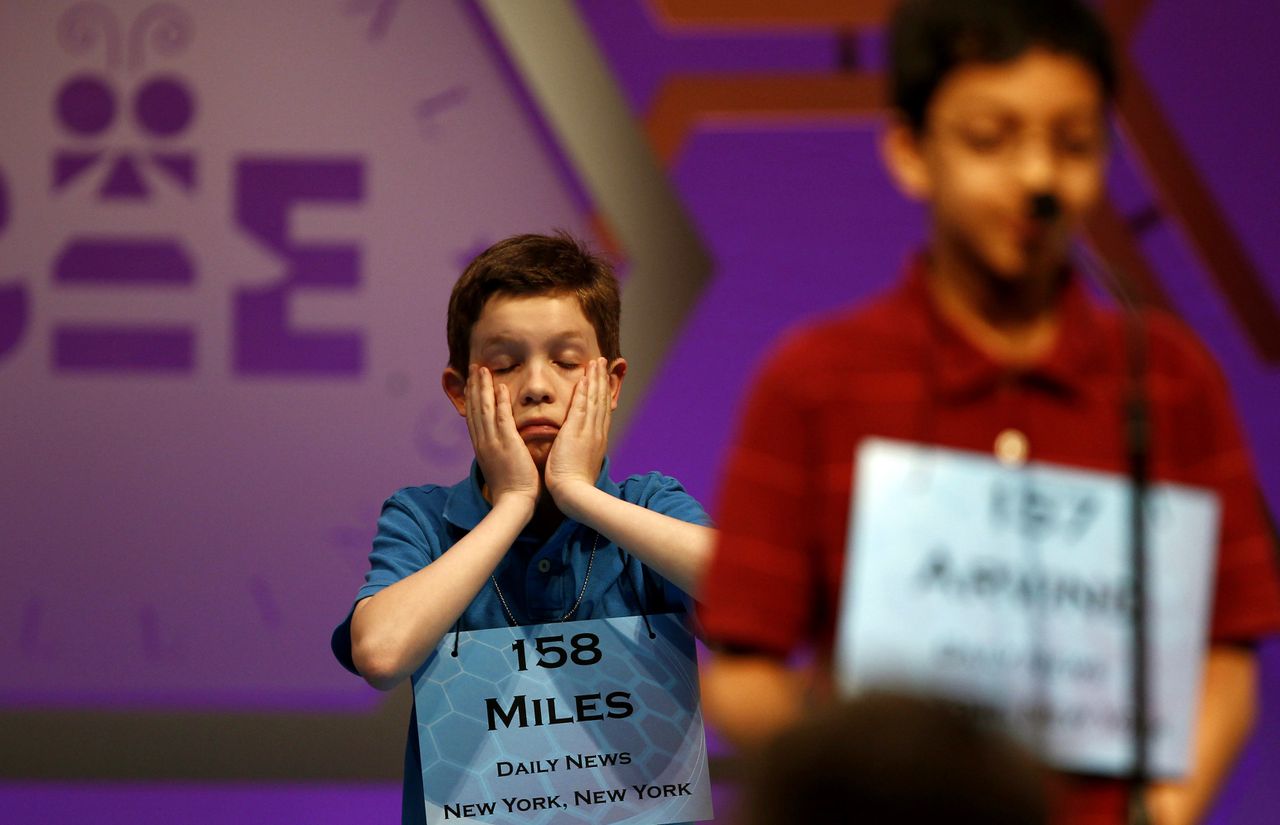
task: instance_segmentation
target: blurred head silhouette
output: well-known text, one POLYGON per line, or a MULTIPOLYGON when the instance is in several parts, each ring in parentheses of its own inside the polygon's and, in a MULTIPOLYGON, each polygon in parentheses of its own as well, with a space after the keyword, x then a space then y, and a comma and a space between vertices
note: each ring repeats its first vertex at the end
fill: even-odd
POLYGON ((973 712, 944 701, 877 692, 823 708, 787 730, 749 757, 742 821, 747 825, 855 823, 862 825, 929 825, 1044 825, 1049 820, 1045 773, 1037 761, 1001 732, 978 721, 973 712))

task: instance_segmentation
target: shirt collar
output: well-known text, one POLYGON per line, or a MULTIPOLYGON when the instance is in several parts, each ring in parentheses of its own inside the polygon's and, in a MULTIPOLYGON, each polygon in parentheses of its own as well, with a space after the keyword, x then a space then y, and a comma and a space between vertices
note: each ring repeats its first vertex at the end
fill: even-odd
MULTIPOLYGON (((446 500, 443 516, 447 522, 467 531, 474 529, 493 507, 484 497, 482 490, 482 476, 477 462, 473 459, 468 477, 450 488, 446 500)), ((620 496, 620 488, 609 476, 609 458, 605 457, 595 483, 596 488, 604 491, 615 497, 620 496)))
POLYGON ((935 354, 933 369, 938 390, 949 398, 982 393, 1013 377, 1044 384, 1073 394, 1087 392, 1091 378, 1106 359, 1107 344, 1102 333, 1102 311, 1089 297, 1078 273, 1070 272, 1060 300, 1061 324, 1056 341, 1048 355, 1037 363, 1015 367, 997 361, 976 346, 940 312, 926 283, 928 264, 924 254, 919 254, 908 264, 905 288, 910 300, 924 307, 927 320, 926 339, 935 354))

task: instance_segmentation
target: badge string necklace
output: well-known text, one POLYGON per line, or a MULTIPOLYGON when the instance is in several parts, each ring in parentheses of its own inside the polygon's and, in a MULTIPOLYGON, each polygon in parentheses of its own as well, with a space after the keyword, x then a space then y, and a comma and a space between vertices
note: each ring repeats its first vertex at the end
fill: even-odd
MULTIPOLYGON (((596 531, 589 557, 586 573, 580 590, 575 601, 566 614, 555 621, 564 622, 570 619, 578 609, 585 595, 587 589, 600 536, 600 532, 596 531)), ((492 574, 490 578, 501 605, 512 627, 519 626, 496 579, 496 575, 492 574)))

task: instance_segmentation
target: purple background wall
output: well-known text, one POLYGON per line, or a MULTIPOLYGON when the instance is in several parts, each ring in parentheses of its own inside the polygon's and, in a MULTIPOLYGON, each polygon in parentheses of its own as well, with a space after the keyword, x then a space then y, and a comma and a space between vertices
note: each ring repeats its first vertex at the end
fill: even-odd
POLYGON ((459 4, 330 4, 237 2, 180 6, 122 2, 106 4, 6 4, 0 26, 5 121, 0 162, 10 195, 0 283, 22 295, 27 310, 0 329, 13 343, 0 352, 6 493, 0 506, 9 558, 38 560, 41 573, 7 595, 0 652, 23 665, 0 674, 0 704, 78 707, 365 707, 376 698, 337 670, 319 640, 364 570, 368 533, 381 496, 416 478, 459 476, 469 464, 468 444, 439 385, 445 301, 461 260, 514 227, 586 229, 583 212, 561 179, 472 11, 459 4))
MULTIPOLYGON (((517 230, 592 225, 555 157, 548 153, 468 5, 397 0, 327 0, 323 4, 188 3, 193 33, 184 49, 153 48, 134 66, 125 36, 152 4, 125 0, 100 4, 116 19, 123 43, 113 67, 105 42, 78 52, 56 34, 69 3, 0 5, 0 261, 1 555, 10 574, 0 613, 0 714, 12 722, 59 711, 323 714, 328 718, 368 711, 380 698, 331 663, 326 634, 354 592, 379 498, 401 484, 455 477, 465 460, 465 432, 437 404, 443 298, 467 249, 517 230), (355 264, 302 265, 256 240, 273 230, 239 194, 267 174, 254 161, 336 164, 332 185, 292 211, 282 231, 336 260, 333 246, 358 249, 355 264), (233 296, 292 277, 283 327, 358 339, 354 361, 336 351, 275 365, 253 361, 254 339, 282 325, 238 308, 233 296), (78 281, 70 244, 111 238, 183 250, 190 265, 156 265, 153 281, 78 281), (64 343, 66 328, 124 323, 189 333, 167 364, 134 360, 125 344, 77 350, 64 343), (92 83, 67 90, 73 77, 95 79, 117 95, 117 109, 95 108, 92 83), (148 106, 138 94, 155 77, 173 79, 148 106), (133 153, 142 183, 115 171, 123 153, 133 153)), ((713 279, 613 453, 618 473, 662 468, 714 505, 716 476, 741 394, 768 339, 798 319, 882 288, 921 235, 921 214, 893 191, 876 161, 874 118, 700 119, 669 166, 672 180, 716 261, 713 279)), ((1280 175, 1272 158, 1280 117, 1268 101, 1269 49, 1280 30, 1280 10, 1242 1, 1157 0, 1145 15, 1130 51, 1274 297, 1280 295, 1280 240, 1270 226, 1280 175)), ((274 783, 234 781, 216 772, 175 784, 93 781, 116 773, 33 771, 39 753, 7 759, 0 808, 12 822, 106 821, 165 822, 391 821, 398 804, 398 782, 311 771, 283 744, 274 783)), ((846 49, 829 29, 682 27, 662 19, 648 0, 580 0, 576 2, 640 121, 646 120, 663 83, 681 74, 833 72, 846 49)), ((1156 217, 1140 239, 1175 307, 1199 332, 1227 369, 1273 512, 1280 509, 1280 374, 1261 360, 1175 222, 1156 217)), ((1216 824, 1270 822, 1280 795, 1280 647, 1265 649, 1263 719, 1213 818, 1216 824)), ((1112 178, 1112 197, 1130 214, 1151 206, 1155 188, 1122 139, 1112 178)), ((857 37, 858 65, 874 69, 880 57, 876 31, 857 37)), ((395 770, 400 724, 385 747, 395 770)))

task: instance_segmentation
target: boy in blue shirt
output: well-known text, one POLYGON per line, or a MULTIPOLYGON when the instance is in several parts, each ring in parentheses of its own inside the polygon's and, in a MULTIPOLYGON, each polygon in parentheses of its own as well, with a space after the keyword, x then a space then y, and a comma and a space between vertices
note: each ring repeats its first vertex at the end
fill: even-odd
MULTIPOLYGON (((629 477, 618 485, 609 478, 606 451, 611 411, 616 408, 627 365, 619 352, 620 297, 611 268, 568 236, 519 235, 495 244, 472 261, 455 286, 448 307, 449 364, 442 375, 443 389, 466 422, 476 456, 469 477, 450 487, 427 485, 402 489, 384 503, 364 585, 349 616, 333 633, 333 650, 341 663, 377 688, 388 691, 419 670, 449 632, 562 621, 628 616, 667 611, 684 605, 708 557, 714 537, 704 510, 675 480, 657 473, 629 477)), ((425 821, 415 709, 410 721, 405 768, 403 822, 425 821)))

